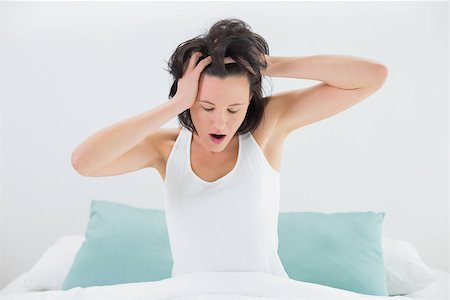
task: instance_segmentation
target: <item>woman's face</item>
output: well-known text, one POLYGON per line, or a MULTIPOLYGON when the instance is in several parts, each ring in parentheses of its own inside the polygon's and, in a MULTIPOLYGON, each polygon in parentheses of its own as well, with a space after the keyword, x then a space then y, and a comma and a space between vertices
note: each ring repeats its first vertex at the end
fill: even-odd
POLYGON ((211 152, 220 152, 225 149, 236 133, 245 118, 251 96, 249 92, 249 83, 246 76, 230 76, 223 79, 217 77, 201 74, 199 81, 199 86, 196 100, 194 104, 190 109, 191 117, 193 123, 198 133, 194 138, 204 149, 207 153, 214 154, 211 152), (220 143, 215 143, 210 133, 223 134, 226 136, 221 139, 220 143))

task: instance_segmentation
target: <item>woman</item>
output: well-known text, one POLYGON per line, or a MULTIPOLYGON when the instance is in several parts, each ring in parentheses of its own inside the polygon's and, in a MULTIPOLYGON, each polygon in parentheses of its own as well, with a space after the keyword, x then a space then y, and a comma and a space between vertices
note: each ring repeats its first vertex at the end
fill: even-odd
POLYGON ((380 63, 360 58, 334 55, 320 55, 305 57, 270 57, 267 43, 244 22, 237 19, 223 19, 214 24, 206 35, 196 37, 179 45, 169 61, 169 72, 175 77, 169 96, 171 100, 153 109, 100 130, 77 147, 72 155, 72 165, 83 176, 111 176, 151 167, 159 172, 164 183, 166 218, 174 264, 171 277, 197 271, 261 271, 288 278, 277 253, 278 241, 277 232, 280 164, 284 140, 293 130, 334 115, 365 99, 381 87, 387 76, 387 69, 380 63), (262 75, 273 77, 286 77, 318 80, 323 82, 313 86, 262 97, 262 75), (176 115, 182 125, 177 128, 159 128, 176 115))

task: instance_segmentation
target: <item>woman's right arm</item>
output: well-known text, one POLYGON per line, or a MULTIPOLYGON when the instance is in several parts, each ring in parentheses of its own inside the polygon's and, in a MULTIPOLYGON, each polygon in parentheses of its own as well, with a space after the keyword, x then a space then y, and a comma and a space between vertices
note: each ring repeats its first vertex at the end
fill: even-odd
MULTIPOLYGON (((78 173, 85 176, 92 174, 116 160, 131 149, 139 144, 153 146, 150 142, 151 134, 155 132, 164 124, 185 110, 185 106, 174 98, 172 100, 164 103, 150 110, 119 122, 102 129, 90 136, 84 141, 72 152, 71 161, 73 166, 78 173)), ((141 159, 150 161, 153 159, 157 152, 148 150, 148 156, 141 159)), ((148 162, 142 161, 142 165, 148 162)))
POLYGON ((78 173, 85 176, 92 174, 102 175, 107 174, 119 174, 145 167, 150 165, 159 157, 151 136, 164 124, 193 105, 197 96, 200 75, 203 70, 212 60, 210 56, 200 60, 202 53, 195 51, 187 62, 187 67, 177 84, 177 91, 172 100, 150 110, 102 129, 89 137, 73 151, 71 159, 73 166, 78 173))

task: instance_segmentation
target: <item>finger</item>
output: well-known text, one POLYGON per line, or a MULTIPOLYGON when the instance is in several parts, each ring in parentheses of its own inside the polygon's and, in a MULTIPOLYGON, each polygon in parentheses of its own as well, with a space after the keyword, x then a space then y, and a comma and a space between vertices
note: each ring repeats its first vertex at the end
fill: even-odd
POLYGON ((187 70, 189 70, 189 71, 195 68, 197 61, 201 54, 200 52, 194 52, 189 59, 189 62, 187 70))
POLYGON ((212 61, 212 57, 211 56, 207 56, 207 57, 203 59, 203 60, 198 63, 197 68, 200 68, 198 69, 203 70, 206 65, 207 65, 212 61))
MULTIPOLYGON (((255 73, 252 68, 247 61, 246 62, 245 60, 240 62, 248 71, 254 75, 255 75, 255 73)), ((225 57, 224 62, 224 64, 235 62, 236 62, 235 60, 230 57, 225 57)))
POLYGON ((224 64, 236 62, 230 57, 225 57, 224 62, 224 64))
POLYGON ((254 75, 256 75, 254 70, 252 68, 248 63, 244 63, 244 67, 251 73, 254 75))
POLYGON ((203 53, 196 51, 198 52, 194 52, 191 56, 189 60, 188 69, 189 70, 190 70, 194 69, 199 58, 202 54, 203 53))

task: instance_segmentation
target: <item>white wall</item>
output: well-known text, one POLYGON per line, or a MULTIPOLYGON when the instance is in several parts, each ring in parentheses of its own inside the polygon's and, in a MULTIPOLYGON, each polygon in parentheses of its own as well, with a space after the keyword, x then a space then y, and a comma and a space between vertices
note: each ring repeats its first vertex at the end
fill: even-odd
MULTIPOLYGON (((281 211, 295 210, 336 212, 347 211, 386 211, 383 235, 406 240, 415 245, 425 262, 432 267, 448 271, 448 124, 447 2, 288 2, 170 3, 6 2, 1 7, 2 18, 1 117, 0 254, 0 288, 31 267, 50 245, 63 235, 85 233, 91 199, 104 199, 144 207, 164 209, 162 183, 157 170, 149 169, 122 175, 102 178, 82 177, 73 170, 70 160, 72 150, 89 135, 103 127, 140 113, 167 101, 172 78, 163 69, 178 44, 204 32, 219 18, 236 17, 245 21, 269 42, 271 56, 303 56, 319 54, 338 54, 360 56, 380 61, 389 68, 389 77, 383 88, 366 100, 342 113, 295 131, 286 140, 281 170, 281 211)), ((311 80, 272 78, 273 93, 318 83, 311 80)), ((175 117, 163 127, 178 126, 175 117)), ((266 80, 265 85, 270 93, 270 83, 266 80)))

